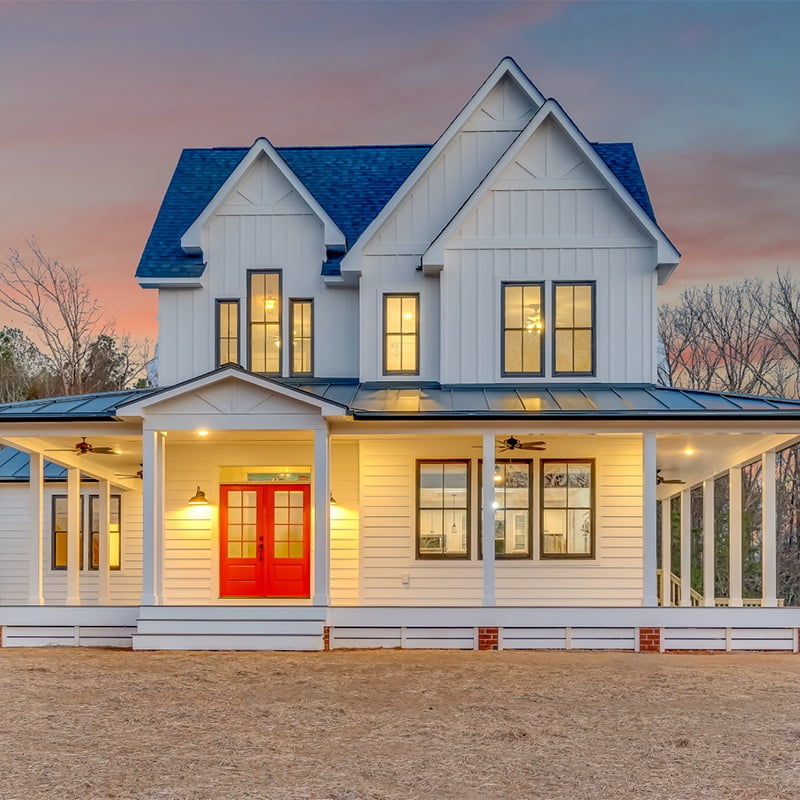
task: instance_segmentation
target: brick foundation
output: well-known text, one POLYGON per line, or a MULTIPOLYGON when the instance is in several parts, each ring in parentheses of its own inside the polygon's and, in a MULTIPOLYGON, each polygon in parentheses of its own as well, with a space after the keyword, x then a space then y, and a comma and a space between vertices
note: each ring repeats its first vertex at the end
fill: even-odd
POLYGON ((655 652, 657 653, 661 651, 661 628, 647 628, 643 627, 638 629, 639 643, 639 652, 655 652))
POLYGON ((330 627, 326 626, 323 629, 323 651, 330 651, 330 627))
POLYGON ((499 650, 499 627, 478 627, 478 650, 499 650))

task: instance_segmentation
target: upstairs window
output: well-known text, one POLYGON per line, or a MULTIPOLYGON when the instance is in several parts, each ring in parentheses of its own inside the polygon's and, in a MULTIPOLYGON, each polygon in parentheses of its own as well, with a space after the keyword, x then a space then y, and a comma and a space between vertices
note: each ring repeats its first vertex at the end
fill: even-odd
POLYGON ((290 299, 290 327, 291 331, 290 348, 290 374, 294 376, 313 375, 313 307, 311 299, 290 299))
POLYGON ((249 331, 250 347, 249 362, 251 371, 273 375, 280 375, 282 362, 281 353, 281 276, 279 271, 249 271, 248 303, 249 307, 249 331))
POLYGON ((542 283, 528 284, 515 284, 507 283, 502 285, 503 351, 502 360, 502 375, 507 376, 523 375, 528 376, 543 375, 543 368, 544 317, 543 298, 543 287, 542 283))
POLYGON ((419 294, 385 294, 383 303, 384 331, 384 374, 403 375, 419 375, 419 294))
POLYGON ((594 315, 594 283, 555 283, 553 289, 554 328, 553 349, 553 375, 593 375, 595 370, 594 315))
POLYGON ((227 364, 240 364, 239 343, 239 300, 217 300, 217 367, 227 364))

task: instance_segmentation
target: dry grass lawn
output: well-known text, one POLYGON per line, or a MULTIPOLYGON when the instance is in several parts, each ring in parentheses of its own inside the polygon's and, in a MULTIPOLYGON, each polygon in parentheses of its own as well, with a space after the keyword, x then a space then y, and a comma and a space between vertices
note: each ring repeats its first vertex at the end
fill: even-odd
POLYGON ((370 651, 302 654, 256 653, 147 653, 83 649, 9 650, 0 650, 0 798, 24 800, 81 798, 302 799, 457 798, 461 800, 504 798, 686 798, 754 800, 800 797, 800 655, 728 655, 702 656, 566 653, 370 651))

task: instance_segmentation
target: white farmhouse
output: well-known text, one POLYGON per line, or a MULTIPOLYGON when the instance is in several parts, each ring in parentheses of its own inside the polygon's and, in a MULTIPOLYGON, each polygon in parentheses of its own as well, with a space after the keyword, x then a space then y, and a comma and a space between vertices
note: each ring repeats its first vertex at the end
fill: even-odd
POLYGON ((800 402, 656 387, 656 289, 676 268, 680 255, 657 223, 631 144, 589 142, 557 102, 544 97, 510 58, 501 62, 433 145, 277 148, 261 137, 249 148, 185 150, 179 161, 137 270, 138 284, 159 294, 159 388, 0 405, 0 618, 3 645, 116 644, 145 649, 317 649, 343 647, 706 649, 796 649, 800 611, 782 607, 776 592, 774 453, 800 437, 800 402), (762 594, 742 597, 742 468, 755 461, 763 464, 762 594), (730 497, 729 596, 715 597, 713 491, 722 484, 730 497), (702 558, 693 557, 690 500, 699 485, 703 493, 702 558), (680 509, 680 557, 671 557, 672 528, 680 509))

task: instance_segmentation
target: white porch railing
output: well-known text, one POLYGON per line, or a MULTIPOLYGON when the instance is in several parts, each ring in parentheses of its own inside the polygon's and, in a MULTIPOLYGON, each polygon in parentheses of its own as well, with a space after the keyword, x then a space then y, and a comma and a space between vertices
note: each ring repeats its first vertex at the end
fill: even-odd
MULTIPOLYGON (((669 605, 675 607, 679 606, 682 598, 682 585, 681 578, 673 573, 670 573, 670 600, 669 605)), ((690 587, 690 606, 697 607, 705 605, 703 595, 690 587)), ((763 603, 762 598, 742 598, 742 607, 761 607, 763 603)), ((661 588, 662 584, 661 577, 663 573, 662 569, 657 569, 657 590, 658 602, 660 606, 664 605, 661 588)), ((714 607, 730 607, 730 599, 723 597, 714 597, 714 607)), ((784 603, 783 598, 777 598, 777 607, 783 607, 784 603)))

